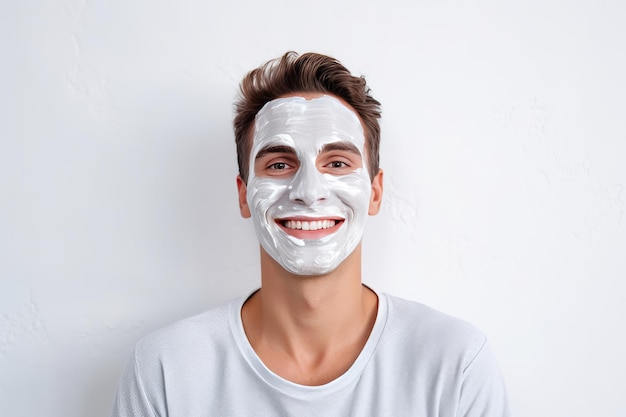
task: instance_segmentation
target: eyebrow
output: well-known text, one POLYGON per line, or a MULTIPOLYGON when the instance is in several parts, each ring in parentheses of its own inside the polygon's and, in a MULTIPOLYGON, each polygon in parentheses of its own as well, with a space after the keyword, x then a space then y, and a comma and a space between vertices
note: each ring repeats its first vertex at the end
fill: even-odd
POLYGON ((255 161, 263 157, 268 154, 279 153, 283 154, 296 155, 295 150, 291 147, 283 145, 268 145, 261 149, 255 156, 255 161))
POLYGON ((342 151, 346 151, 357 155, 362 156, 358 148, 353 144, 349 142, 336 142, 325 144, 321 151, 321 152, 342 151))

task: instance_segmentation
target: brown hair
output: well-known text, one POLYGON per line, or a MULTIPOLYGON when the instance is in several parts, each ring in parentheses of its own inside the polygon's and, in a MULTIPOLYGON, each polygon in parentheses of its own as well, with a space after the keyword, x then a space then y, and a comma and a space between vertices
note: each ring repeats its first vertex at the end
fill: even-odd
POLYGON ((372 179, 379 172, 379 154, 380 132, 379 118, 381 114, 380 103, 371 96, 364 77, 355 77, 336 59, 318 53, 307 53, 300 56, 295 52, 291 51, 278 58, 270 61, 248 73, 240 83, 240 95, 235 105, 236 115, 233 122, 238 156, 239 175, 246 183, 248 178, 249 155, 251 148, 251 132, 256 115, 267 102, 291 93, 304 92, 314 92, 334 95, 344 100, 354 108, 364 125, 369 172, 372 179))

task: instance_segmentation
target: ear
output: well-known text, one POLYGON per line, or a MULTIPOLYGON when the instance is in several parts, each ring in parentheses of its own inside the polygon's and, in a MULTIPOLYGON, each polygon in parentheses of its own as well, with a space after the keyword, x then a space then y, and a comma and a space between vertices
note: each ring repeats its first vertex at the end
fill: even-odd
POLYGON ((375 215, 379 212, 382 200, 383 192, 383 170, 379 169, 372 182, 372 190, 369 204, 368 215, 375 215))
POLYGON ((238 174, 236 180, 237 185, 238 193, 239 204, 241 216, 245 218, 250 218, 251 215, 247 201, 247 188, 246 184, 238 174))

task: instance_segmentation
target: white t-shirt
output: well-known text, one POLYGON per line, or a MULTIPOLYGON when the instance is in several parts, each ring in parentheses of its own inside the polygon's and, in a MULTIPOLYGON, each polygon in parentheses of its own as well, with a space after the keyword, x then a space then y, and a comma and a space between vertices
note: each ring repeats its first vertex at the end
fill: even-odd
POLYGON ((333 381, 320 386, 304 386, 286 380, 275 374, 261 362, 245 336, 240 314, 245 298, 238 299, 229 304, 181 321, 147 336, 140 341, 120 381, 111 417, 143 416, 178 417, 274 416, 321 417, 346 416, 381 417, 506 417, 510 415, 502 376, 484 335, 470 324, 436 311, 424 305, 379 293, 379 306, 376 321, 366 345, 348 371, 333 381))

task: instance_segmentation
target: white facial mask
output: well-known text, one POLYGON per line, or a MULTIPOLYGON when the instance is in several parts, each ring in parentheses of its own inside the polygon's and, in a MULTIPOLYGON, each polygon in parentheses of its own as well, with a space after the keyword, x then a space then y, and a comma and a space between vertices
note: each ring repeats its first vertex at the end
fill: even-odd
POLYGON ((301 97, 280 98, 267 103, 256 116, 254 137, 249 164, 249 177, 247 185, 247 199, 258 239, 267 253, 288 271, 298 275, 319 275, 331 272, 352 253, 361 241, 371 193, 371 181, 363 158, 365 141, 362 127, 357 115, 335 98, 328 96, 308 100, 301 97), (256 154, 270 146, 281 146, 293 149, 299 165, 291 176, 278 178, 261 174, 260 178, 255 173, 256 154), (341 174, 320 172, 318 158, 325 145, 338 143, 353 145, 360 154, 360 167, 341 174))

